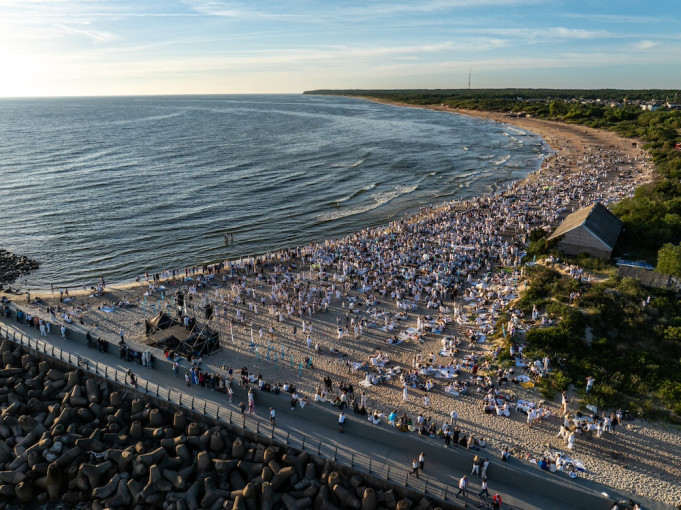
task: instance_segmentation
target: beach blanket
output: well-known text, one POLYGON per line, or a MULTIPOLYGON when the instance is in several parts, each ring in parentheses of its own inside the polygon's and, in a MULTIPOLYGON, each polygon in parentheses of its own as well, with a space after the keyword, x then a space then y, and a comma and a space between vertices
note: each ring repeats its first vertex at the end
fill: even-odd
POLYGON ((103 306, 102 305, 101 310, 105 312, 111 313, 115 311, 115 307, 103 306))
POLYGON ((526 413, 535 408, 536 406, 534 403, 527 401, 521 399, 517 401, 516 406, 516 411, 526 413))
POLYGON ((390 358, 385 358, 371 357, 369 361, 370 361, 371 365, 374 366, 385 367, 386 364, 390 362, 390 358))

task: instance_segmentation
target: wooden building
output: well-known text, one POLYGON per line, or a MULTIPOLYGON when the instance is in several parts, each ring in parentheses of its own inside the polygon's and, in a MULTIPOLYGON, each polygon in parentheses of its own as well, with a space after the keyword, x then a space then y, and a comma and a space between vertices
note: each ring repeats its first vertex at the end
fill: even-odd
POLYGON ((577 255, 582 252, 594 257, 609 259, 622 227, 622 222, 602 204, 596 203, 588 207, 579 210, 569 215, 565 219, 548 239, 559 239, 558 247, 561 252, 570 255, 577 255))

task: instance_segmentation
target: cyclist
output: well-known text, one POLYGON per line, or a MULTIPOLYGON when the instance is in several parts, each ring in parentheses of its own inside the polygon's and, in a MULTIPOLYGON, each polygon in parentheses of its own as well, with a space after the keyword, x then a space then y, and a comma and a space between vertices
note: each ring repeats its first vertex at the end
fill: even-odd
POLYGON ((492 499, 492 504, 494 509, 501 509, 502 499, 501 497, 497 492, 492 499))

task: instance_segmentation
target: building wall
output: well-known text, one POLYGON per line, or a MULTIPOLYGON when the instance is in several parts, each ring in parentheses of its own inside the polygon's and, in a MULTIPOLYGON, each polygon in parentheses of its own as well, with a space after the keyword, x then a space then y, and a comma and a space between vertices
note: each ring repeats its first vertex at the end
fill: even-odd
POLYGON ((577 255, 583 252, 595 257, 608 259, 611 257, 612 251, 604 245, 601 241, 596 238, 586 229, 582 226, 566 233, 558 244, 559 250, 569 255, 577 255))

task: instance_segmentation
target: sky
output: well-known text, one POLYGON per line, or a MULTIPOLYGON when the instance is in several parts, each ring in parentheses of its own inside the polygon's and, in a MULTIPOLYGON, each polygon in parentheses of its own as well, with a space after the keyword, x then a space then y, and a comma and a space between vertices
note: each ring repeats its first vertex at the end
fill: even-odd
POLYGON ((327 0, 0 0, 0 97, 119 95, 292 93, 315 89, 354 89, 467 88, 481 88, 529 87, 534 88, 654 88, 671 89, 681 87, 681 2, 677 0, 369 0, 365 1, 327 0))

